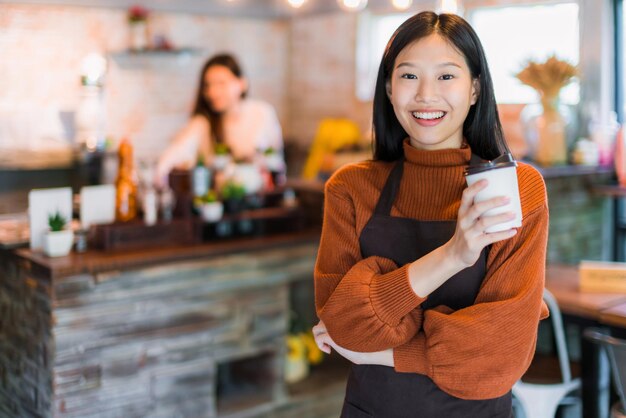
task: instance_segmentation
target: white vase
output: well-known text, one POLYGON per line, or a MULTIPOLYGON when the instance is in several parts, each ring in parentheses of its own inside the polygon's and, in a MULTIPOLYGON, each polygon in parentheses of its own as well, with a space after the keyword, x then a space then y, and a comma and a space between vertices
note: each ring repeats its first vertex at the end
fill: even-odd
POLYGON ((242 163, 235 166, 234 176, 235 181, 243 185, 247 194, 251 194, 259 192, 263 186, 263 177, 259 168, 256 164, 248 163, 242 163))
POLYGON ((215 156, 212 163, 213 167, 215 170, 220 171, 225 170, 228 165, 231 161, 231 157, 228 153, 227 155, 222 154, 218 154, 220 155, 215 155, 215 156))
POLYGON ((224 210, 223 202, 213 202, 211 203, 205 203, 200 206, 200 211, 202 219, 206 222, 217 222, 222 218, 224 210))
POLYGON ((130 49, 134 51, 142 51, 148 49, 148 38, 147 21, 137 21, 129 23, 130 39, 130 49))
POLYGON ((70 229, 59 231, 48 231, 44 236, 44 253, 50 257, 57 257, 69 255, 73 244, 74 232, 70 229))
POLYGON ((520 116, 523 123, 525 138, 529 151, 528 156, 534 161, 543 166, 561 165, 567 162, 568 151, 577 128, 577 122, 574 113, 568 106, 559 104, 548 105, 536 104, 530 104, 525 107, 520 116))

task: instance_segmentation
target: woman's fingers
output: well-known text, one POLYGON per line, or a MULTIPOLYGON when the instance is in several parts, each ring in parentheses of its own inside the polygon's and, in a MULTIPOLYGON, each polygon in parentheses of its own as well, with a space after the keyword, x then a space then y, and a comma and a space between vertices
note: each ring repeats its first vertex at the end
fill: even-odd
POLYGON ((488 242, 486 245, 492 244, 496 242, 511 238, 517 234, 517 229, 513 228, 508 230, 490 233, 485 233, 486 238, 488 242))
POLYGON ((332 344, 335 344, 327 333, 323 333, 325 334, 320 334, 314 337, 317 345, 320 350, 328 354, 332 353, 331 352, 332 344))
POLYGON ((468 212, 466 216, 475 221, 480 218, 488 211, 499 207, 504 206, 510 203, 510 198, 503 196, 501 197, 497 197, 480 202, 475 202, 468 212))
POLYGON ((323 322, 321 321, 316 325, 312 329, 315 341, 320 350, 330 355, 332 345, 334 343, 327 332, 326 328, 323 322))
POLYGON ((314 335, 327 332, 325 324, 320 320, 317 325, 315 325, 312 329, 312 331, 314 335))
POLYGON ((463 216, 472 205, 474 201, 475 196, 488 185, 488 181, 486 179, 482 179, 468 187, 463 191, 459 211, 459 216, 463 216))
POLYGON ((505 213, 494 215, 481 217, 476 223, 474 227, 477 231, 481 233, 493 226, 513 220, 517 215, 513 212, 503 212, 505 213))

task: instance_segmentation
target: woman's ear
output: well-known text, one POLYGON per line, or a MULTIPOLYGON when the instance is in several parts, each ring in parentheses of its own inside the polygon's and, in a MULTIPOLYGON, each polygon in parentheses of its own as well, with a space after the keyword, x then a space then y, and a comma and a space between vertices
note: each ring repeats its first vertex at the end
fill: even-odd
POLYGON ((472 82, 472 92, 471 105, 474 105, 477 101, 480 94, 480 79, 478 78, 474 78, 472 82))
POLYGON ((386 93, 389 100, 391 100, 392 91, 391 86, 391 80, 387 80, 385 84, 386 93))

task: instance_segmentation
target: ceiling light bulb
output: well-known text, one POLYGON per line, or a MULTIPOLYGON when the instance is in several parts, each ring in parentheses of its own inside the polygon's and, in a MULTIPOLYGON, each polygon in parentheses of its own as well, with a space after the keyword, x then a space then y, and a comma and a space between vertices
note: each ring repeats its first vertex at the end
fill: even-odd
POLYGON ((392 4, 396 9, 401 10, 406 10, 412 5, 413 1, 414 0, 392 0, 392 4))
POLYGON ((101 85, 106 71, 107 63, 105 58, 101 55, 97 53, 90 53, 81 61, 81 78, 83 85, 101 85))
POLYGON ((350 11, 359 11, 364 9, 367 5, 368 1, 366 0, 337 0, 339 5, 343 10, 350 11))
POLYGON ((439 10, 441 13, 445 13, 458 14, 459 10, 459 6, 457 0, 440 0, 440 5, 439 10))
POLYGON ((294 8, 299 8, 306 3, 307 0, 287 0, 287 3, 294 8))

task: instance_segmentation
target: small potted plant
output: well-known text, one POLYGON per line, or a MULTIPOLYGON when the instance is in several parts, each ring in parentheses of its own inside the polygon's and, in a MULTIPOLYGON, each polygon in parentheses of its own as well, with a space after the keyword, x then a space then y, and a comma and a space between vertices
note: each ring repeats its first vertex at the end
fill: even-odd
POLYGON ((323 360, 324 354, 318 347, 311 331, 306 329, 303 323, 297 319, 297 314, 292 311, 290 321, 289 333, 286 338, 287 350, 284 372, 285 380, 289 383, 294 383, 307 377, 309 373, 310 367, 320 364, 323 360))
POLYGON ((66 256, 70 252, 73 242, 74 235, 71 229, 66 228, 67 221, 58 210, 57 212, 48 215, 48 221, 49 229, 44 237, 44 253, 50 257, 66 256))
POLYGON ((282 155, 276 150, 272 147, 269 147, 263 151, 263 155, 265 163, 265 166, 269 172, 280 172, 284 170, 284 161, 282 155))
POLYGON ((217 194, 214 190, 209 190, 206 194, 202 196, 197 198, 196 205, 202 218, 206 222, 217 222, 222 218, 224 210, 224 206, 222 202, 218 200, 217 194))
POLYGON ((237 182, 233 180, 228 180, 223 186, 221 190, 221 196, 224 202, 224 208, 227 213, 236 213, 240 211, 244 208, 244 201, 246 190, 242 184, 237 182))
POLYGON ((263 157, 264 163, 266 170, 270 173, 272 182, 271 180, 272 185, 269 187, 278 187, 283 186, 286 181, 286 167, 284 159, 282 153, 277 151, 273 147, 269 147, 263 151, 263 157))
POLYGON ((227 165, 231 162, 231 158, 230 151, 227 145, 222 143, 217 143, 214 150, 215 154, 213 161, 213 168, 218 171, 221 171, 225 169, 227 165))

